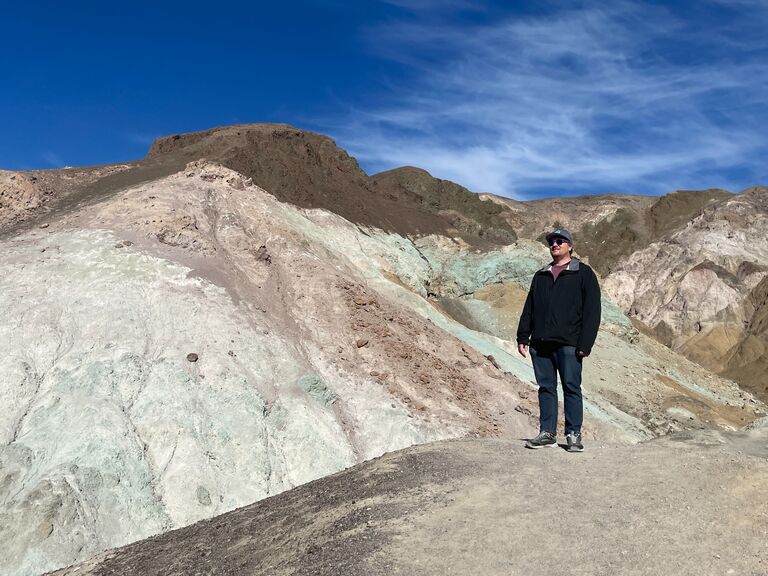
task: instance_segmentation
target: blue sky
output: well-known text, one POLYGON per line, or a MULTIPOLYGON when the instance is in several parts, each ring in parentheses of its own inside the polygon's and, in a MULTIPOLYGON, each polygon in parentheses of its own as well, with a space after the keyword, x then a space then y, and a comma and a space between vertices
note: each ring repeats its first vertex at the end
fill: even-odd
POLYGON ((13 3, 3 8, 4 31, 0 38, 0 167, 10 169, 44 168, 117 162, 142 157, 154 137, 233 123, 284 122, 332 136, 371 173, 402 165, 416 165, 475 190, 523 199, 604 192, 662 194, 675 189, 721 187, 735 191, 768 181, 768 0, 703 0, 687 2, 487 2, 444 0, 221 2, 59 2, 13 3))

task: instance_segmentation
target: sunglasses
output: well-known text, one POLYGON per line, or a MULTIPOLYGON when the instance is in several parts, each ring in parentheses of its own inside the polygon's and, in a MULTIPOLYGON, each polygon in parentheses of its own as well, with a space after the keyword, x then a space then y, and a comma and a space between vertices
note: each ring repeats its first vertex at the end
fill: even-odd
POLYGON ((550 247, 554 245, 558 245, 559 246, 565 243, 566 243, 567 245, 568 241, 562 238, 554 238, 550 240, 549 239, 548 243, 550 247))

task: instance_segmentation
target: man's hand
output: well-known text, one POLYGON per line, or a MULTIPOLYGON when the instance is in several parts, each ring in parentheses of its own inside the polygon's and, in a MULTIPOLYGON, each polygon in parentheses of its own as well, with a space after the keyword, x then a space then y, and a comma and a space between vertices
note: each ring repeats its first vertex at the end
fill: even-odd
POLYGON ((528 353, 529 345, 520 343, 518 345, 518 351, 520 355, 524 358, 526 358, 528 353))
POLYGON ((575 351, 577 357, 583 358, 589 356, 589 354, 584 352, 584 351, 577 349, 576 352, 575 351))

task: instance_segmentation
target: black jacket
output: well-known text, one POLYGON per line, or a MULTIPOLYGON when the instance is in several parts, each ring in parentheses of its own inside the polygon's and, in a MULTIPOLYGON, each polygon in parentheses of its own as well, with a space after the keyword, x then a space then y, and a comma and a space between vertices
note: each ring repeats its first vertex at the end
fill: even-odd
POLYGON ((567 268, 560 272, 556 282, 551 272, 551 263, 535 273, 531 285, 519 323, 516 342, 524 344, 540 342, 551 342, 574 346, 586 354, 590 353, 596 338, 600 323, 601 311, 600 288, 594 271, 576 258, 572 258, 567 268))

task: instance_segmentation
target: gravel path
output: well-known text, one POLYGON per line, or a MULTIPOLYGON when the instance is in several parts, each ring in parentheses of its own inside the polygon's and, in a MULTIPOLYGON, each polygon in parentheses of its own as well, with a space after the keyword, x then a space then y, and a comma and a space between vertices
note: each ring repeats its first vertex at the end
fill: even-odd
POLYGON ((705 432, 688 433, 631 446, 589 444, 585 453, 571 454, 557 448, 528 452, 516 441, 477 439, 434 443, 390 454, 225 515, 107 553, 76 568, 65 569, 56 574, 166 574, 372 575, 397 574, 442 575, 657 575, 768 575, 768 425, 748 432, 731 433, 705 432))

